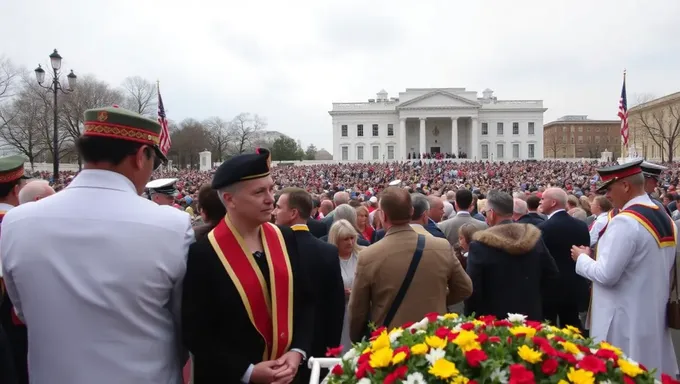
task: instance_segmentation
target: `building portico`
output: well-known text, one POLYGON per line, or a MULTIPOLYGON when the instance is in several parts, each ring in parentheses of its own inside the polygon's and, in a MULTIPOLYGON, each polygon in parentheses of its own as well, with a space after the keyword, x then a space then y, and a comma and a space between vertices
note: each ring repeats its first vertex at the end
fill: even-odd
POLYGON ((370 99, 364 103, 334 103, 330 114, 333 118, 334 160, 378 161, 383 160, 406 160, 438 153, 447 158, 460 157, 475 160, 490 160, 494 158, 505 160, 529 158, 541 159, 543 152, 542 126, 544 109, 540 100, 517 101, 498 101, 490 90, 483 91, 483 98, 478 98, 476 92, 462 88, 426 89, 416 88, 400 93, 398 98, 388 98, 386 91, 379 92, 376 99, 370 99))

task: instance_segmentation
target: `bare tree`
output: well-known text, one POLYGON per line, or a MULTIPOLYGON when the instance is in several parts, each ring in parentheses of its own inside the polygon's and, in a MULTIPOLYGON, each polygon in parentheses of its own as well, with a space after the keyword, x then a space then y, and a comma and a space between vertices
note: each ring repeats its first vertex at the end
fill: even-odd
POLYGON ((233 133, 230 129, 230 124, 219 117, 212 117, 205 120, 203 124, 207 132, 210 144, 211 150, 217 161, 221 162, 226 154, 230 143, 234 141, 233 133))
MULTIPOLYGON (((79 83, 76 91, 67 95, 62 96, 63 103, 60 107, 60 118, 64 127, 72 142, 75 142, 82 133, 85 111, 89 109, 110 106, 120 103, 123 99, 123 95, 119 91, 112 88, 107 82, 97 80, 94 76, 85 76, 79 83)), ((78 159, 79 169, 82 164, 81 159, 78 159)))
POLYGON ((32 169, 37 158, 48 150, 49 144, 45 142, 43 132, 43 126, 46 121, 45 116, 49 115, 50 109, 40 98, 35 97, 30 88, 26 87, 13 98, 11 103, 5 107, 0 108, 0 138, 2 138, 5 144, 26 157, 27 157, 32 169))
POLYGON ((167 156, 181 169, 188 165, 193 166, 199 164, 199 153, 210 146, 209 134, 203 124, 193 119, 184 119, 176 128, 170 129, 171 133, 172 146, 167 156))
POLYGON ((20 71, 14 67, 8 58, 0 57, 0 100, 12 96, 12 89, 15 82, 20 74, 20 71))
POLYGON ((560 154, 562 150, 566 150, 566 145, 563 141, 563 137, 560 135, 558 135, 558 131, 557 127, 552 127, 548 132, 544 132, 547 134, 546 139, 546 145, 548 150, 552 152, 553 158, 557 158, 560 151, 560 154))
POLYGON ((134 76, 132 77, 127 77, 123 82, 121 87, 123 96, 124 96, 123 106, 128 109, 143 115, 150 116, 155 116, 157 104, 157 89, 156 85, 139 76, 134 76))
POLYGON ((267 126, 266 121, 256 114, 252 116, 248 113, 242 113, 238 115, 231 121, 230 126, 231 135, 235 138, 231 149, 232 154, 241 154, 252 148, 254 140, 258 137, 258 135, 267 126))
POLYGON ((667 102, 658 106, 649 106, 633 114, 647 135, 661 150, 661 161, 672 162, 675 152, 680 144, 680 103, 667 102))

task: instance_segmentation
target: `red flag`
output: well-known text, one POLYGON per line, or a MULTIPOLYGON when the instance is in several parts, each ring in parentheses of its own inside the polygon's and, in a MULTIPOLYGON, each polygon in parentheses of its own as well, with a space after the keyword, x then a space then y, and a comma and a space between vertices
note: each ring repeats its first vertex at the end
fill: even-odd
POLYGON ((628 142, 629 135, 628 128, 628 119, 627 100, 626 91, 625 76, 626 74, 624 70, 624 76, 622 89, 620 98, 619 103, 618 115, 621 120, 621 130, 620 130, 624 146, 627 146, 628 142))
POLYGON ((171 145, 171 140, 168 128, 168 123, 165 112, 163 104, 159 86, 158 87, 158 121, 162 128, 160 134, 160 139, 159 146, 163 154, 166 155, 170 149, 171 145))

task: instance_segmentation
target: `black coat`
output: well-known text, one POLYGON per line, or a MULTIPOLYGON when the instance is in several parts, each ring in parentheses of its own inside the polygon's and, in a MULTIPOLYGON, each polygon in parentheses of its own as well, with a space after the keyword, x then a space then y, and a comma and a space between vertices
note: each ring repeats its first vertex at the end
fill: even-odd
MULTIPOLYGON (((337 248, 314 237, 311 231, 295 230, 295 235, 299 254, 303 263, 307 265, 311 273, 310 283, 314 292, 314 326, 313 339, 309 356, 324 357, 327 349, 336 347, 341 344, 341 339, 345 307, 344 284, 342 278, 337 248)), ((301 383, 308 383, 310 371, 301 367, 301 383)))
MULTIPOLYGON (((27 329, 25 325, 21 324, 15 324, 12 314, 14 309, 4 286, 0 288, 0 293, 5 293, 0 299, 0 332, 0 371, 0 379, 6 374, 8 382, 15 382, 18 384, 29 384, 27 360, 28 348, 27 329), (2 372, 5 364, 13 364, 13 368, 7 368, 7 372, 2 372), (11 375, 15 378, 10 380, 11 375)), ((0 380, 0 384, 5 382, 0 380)))
MULTIPOLYGON (((190 246, 183 291, 182 304, 182 327, 184 344, 194 356, 194 384, 221 383, 239 383, 250 365, 254 365, 262 361, 265 345, 264 341, 252 324, 236 288, 210 243, 206 236, 190 246)), ((291 229, 285 227, 282 231, 288 253, 294 280, 293 338, 290 349, 301 349, 310 357, 314 319, 314 311, 307 271, 297 251, 296 239, 291 229)), ((266 259, 269 255, 255 259, 266 281, 270 282, 266 259)))
POLYGON ((553 296, 546 298, 559 304, 566 303, 577 305, 579 312, 587 309, 589 298, 589 281, 575 272, 575 263, 571 257, 571 246, 589 246, 590 238, 588 227, 583 221, 573 218, 565 210, 555 214, 549 219, 538 226, 543 235, 543 241, 554 259, 560 272, 560 277, 553 296))
POLYGON ((531 212, 525 215, 524 215, 517 220, 517 223, 530 224, 537 226, 546 220, 538 214, 539 213, 531 212))
POLYGON ((317 238, 320 238, 327 235, 328 233, 328 228, 325 223, 322 222, 318 220, 309 218, 307 221, 307 225, 312 235, 317 238))
POLYGON ((499 318, 506 318, 509 313, 525 314, 530 320, 543 321, 542 293, 553 285, 558 276, 558 271, 554 261, 541 240, 541 232, 533 225, 507 222, 475 233, 469 249, 467 260, 467 272, 473 282, 473 293, 465 302, 465 315, 493 315, 499 318))

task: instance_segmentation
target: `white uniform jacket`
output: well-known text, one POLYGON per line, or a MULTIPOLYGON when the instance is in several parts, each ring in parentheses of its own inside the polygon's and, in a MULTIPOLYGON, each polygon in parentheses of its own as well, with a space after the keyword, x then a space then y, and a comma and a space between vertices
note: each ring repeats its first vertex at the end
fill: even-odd
POLYGON ((68 188, 50 197, 14 208, 3 218, 0 244, 5 280, 9 295, 19 316, 27 324, 29 347, 29 375, 32 384, 118 384, 181 383, 183 356, 179 331, 181 289, 186 267, 188 248, 194 238, 189 215, 169 206, 160 206, 139 196, 130 180, 118 173, 101 170, 83 170, 72 182, 68 188))
MULTIPOLYGON (((593 281, 591 337, 599 341, 606 341, 622 349, 627 356, 643 364, 649 369, 656 368, 658 378, 662 372, 674 377, 678 369, 670 332, 666 325, 666 305, 669 297, 670 281, 670 273, 676 254, 676 247, 660 248, 652 235, 636 219, 620 214, 612 219, 598 245, 598 253, 596 261, 584 254, 579 255, 576 265, 576 273, 593 281)), ((632 199, 622 208, 635 204, 654 205, 646 194, 632 199)))

